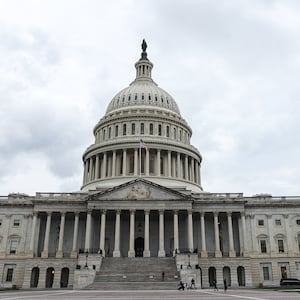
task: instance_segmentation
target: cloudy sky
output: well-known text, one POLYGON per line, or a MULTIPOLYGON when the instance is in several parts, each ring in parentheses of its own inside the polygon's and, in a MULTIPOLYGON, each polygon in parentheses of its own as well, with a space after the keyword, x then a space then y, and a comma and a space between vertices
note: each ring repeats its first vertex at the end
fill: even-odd
POLYGON ((93 141, 92 129, 105 112, 106 107, 114 95, 132 81, 135 75, 134 64, 139 58, 141 41, 144 37, 148 44, 148 56, 154 64, 153 79, 176 99, 182 114, 193 130, 192 142, 200 151, 203 157, 202 170, 202 181, 204 189, 211 192, 242 192, 246 195, 269 193, 273 195, 300 195, 300 1, 275 1, 187 0, 183 1, 167 0, 121 0, 99 1, 62 0, 34 1, 0 0, 0 195, 16 192, 34 194, 38 191, 50 192, 73 191, 79 190, 82 182, 82 153, 93 141))

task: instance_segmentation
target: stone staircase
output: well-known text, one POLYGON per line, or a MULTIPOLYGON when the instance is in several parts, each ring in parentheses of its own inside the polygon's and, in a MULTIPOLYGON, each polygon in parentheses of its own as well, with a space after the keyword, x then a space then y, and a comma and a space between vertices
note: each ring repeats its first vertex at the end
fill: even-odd
POLYGON ((96 273, 95 282, 86 288, 88 289, 111 290, 175 290, 179 281, 179 273, 176 268, 175 258, 158 258, 103 258, 102 265, 100 271, 96 273), (162 272, 166 273, 162 279, 162 272))

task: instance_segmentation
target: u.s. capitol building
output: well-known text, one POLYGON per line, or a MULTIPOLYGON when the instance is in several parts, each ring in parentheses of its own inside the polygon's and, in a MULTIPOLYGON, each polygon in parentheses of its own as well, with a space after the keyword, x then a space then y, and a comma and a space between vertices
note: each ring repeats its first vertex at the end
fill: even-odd
POLYGON ((122 288, 133 285, 145 288, 172 288, 180 278, 189 283, 193 277, 198 288, 213 286, 214 281, 221 286, 225 278, 228 285, 234 287, 243 286, 278 285, 281 278, 290 277, 300 278, 300 197, 273 197, 269 195, 260 195, 245 197, 240 193, 214 193, 204 191, 201 184, 201 167, 202 157, 197 148, 190 144, 192 130, 182 116, 174 98, 155 83, 152 78, 153 65, 147 56, 147 45, 143 41, 141 59, 135 64, 136 77, 130 85, 115 95, 108 105, 106 112, 94 128, 94 143, 87 148, 83 155, 83 183, 80 192, 62 193, 36 193, 35 197, 16 193, 0 197, 0 287, 39 288, 122 288))

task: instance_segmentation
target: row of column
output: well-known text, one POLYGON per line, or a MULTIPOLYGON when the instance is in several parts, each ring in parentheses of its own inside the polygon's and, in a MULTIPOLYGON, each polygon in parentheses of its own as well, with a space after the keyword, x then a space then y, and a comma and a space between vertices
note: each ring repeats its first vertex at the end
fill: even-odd
MULTIPOLYGON (((144 229, 144 257, 150 257, 150 225, 149 220, 150 210, 144 210, 144 220, 145 224, 144 229)), ((129 244, 128 257, 134 257, 135 255, 134 243, 135 239, 135 210, 130 210, 130 221, 129 244)), ((164 236, 164 210, 159 210, 159 244, 158 257, 165 257, 164 236)), ((113 255, 115 257, 120 257, 120 223, 121 210, 116 210, 115 227, 115 240, 113 255)), ((58 247, 56 254, 56 258, 63 258, 63 253, 64 229, 65 225, 65 213, 61 213, 58 247)), ((44 245, 42 253, 42 258, 47 258, 49 249, 49 241, 52 213, 48 211, 47 215, 44 245)), ((214 212, 214 228, 215 250, 215 257, 222 257, 219 239, 219 222, 218 213, 214 212)), ((234 249, 232 219, 232 212, 227 212, 228 231, 229 243, 229 257, 235 257, 236 254, 234 249)), ((200 212, 201 236, 201 256, 207 258, 205 224, 205 212, 200 212)), ((194 249, 193 228, 193 211, 188 209, 188 215, 187 219, 188 225, 188 248, 191 253, 194 249)), ((91 234, 92 210, 88 210, 86 219, 85 248, 88 251, 91 247, 91 234)), ((105 254, 105 238, 106 216, 106 210, 101 211, 100 240, 99 249, 101 249, 104 256, 105 254)), ((173 210, 174 240, 174 253, 180 249, 179 244, 178 210, 173 210)), ((78 223, 79 225, 79 213, 75 213, 72 250, 71 257, 77 257, 78 223)), ((33 255, 34 247, 34 242, 36 233, 37 215, 36 212, 33 216, 30 250, 33 255)), ((245 217, 242 212, 241 217, 243 240, 243 248, 246 244, 245 217)))
MULTIPOLYGON (((83 185, 91 181, 101 178, 120 176, 125 176, 129 175, 128 167, 130 163, 128 156, 128 149, 123 149, 122 153, 116 150, 105 152, 96 155, 87 159, 84 164, 84 176, 83 185)), ((172 150, 164 151, 157 149, 155 155, 155 175, 160 176, 162 175, 161 164, 161 157, 166 169, 164 173, 166 176, 188 180, 196 183, 200 185, 200 164, 198 160, 188 155, 179 153, 172 155, 172 150)), ((139 153, 138 148, 133 150, 134 157, 133 176, 139 176, 139 153)), ((154 163, 154 162, 150 162, 150 151, 148 148, 145 154, 144 175, 149 177, 150 169, 150 163, 154 163)), ((146 151, 143 148, 142 151, 146 151)))

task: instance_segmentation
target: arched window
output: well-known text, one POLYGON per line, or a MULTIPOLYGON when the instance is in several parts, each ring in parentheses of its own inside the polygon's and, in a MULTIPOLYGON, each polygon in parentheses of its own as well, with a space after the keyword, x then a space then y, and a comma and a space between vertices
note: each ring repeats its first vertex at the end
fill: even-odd
POLYGON ((134 135, 135 135, 135 123, 132 123, 131 126, 131 134, 134 135))
POLYGON ((123 136, 127 135, 126 134, 127 127, 126 124, 123 124, 123 136))
POLYGON ((115 128, 115 137, 118 137, 118 125, 116 125, 115 128))
POLYGON ((166 137, 169 137, 170 133, 169 126, 166 126, 166 137))
POLYGON ((141 123, 140 126, 140 134, 142 134, 143 136, 144 132, 144 123, 141 123))
POLYGON ((153 135, 153 123, 150 123, 149 127, 149 131, 150 135, 153 135))
POLYGON ((162 134, 162 126, 160 123, 158 126, 158 135, 161 136, 162 134))

